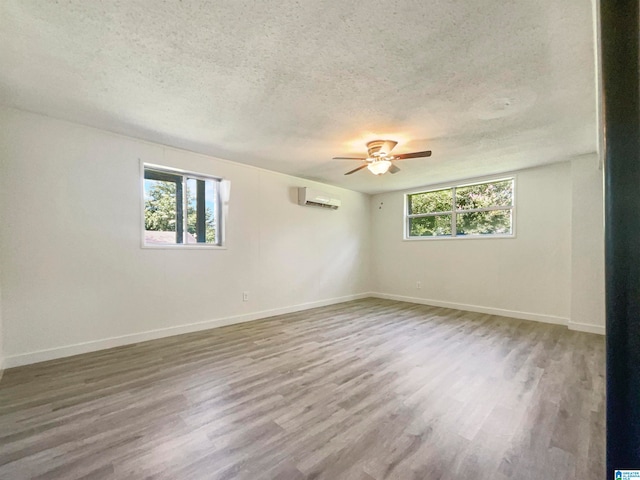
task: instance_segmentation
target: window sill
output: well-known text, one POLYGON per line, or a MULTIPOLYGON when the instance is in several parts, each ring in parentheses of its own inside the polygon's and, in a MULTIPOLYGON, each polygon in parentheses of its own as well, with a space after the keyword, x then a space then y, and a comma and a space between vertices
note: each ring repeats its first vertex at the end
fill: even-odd
POLYGON ((515 234, 511 235, 470 235, 448 236, 419 237, 407 237, 403 238, 403 241, 413 242, 414 241, 430 241, 437 240, 435 241, 446 240, 478 240, 501 239, 515 239, 517 238, 515 234))
POLYGON ((145 244, 141 245, 141 249, 162 250, 194 250, 192 251, 201 250, 225 250, 228 248, 225 246, 211 245, 196 245, 192 244, 188 245, 181 244, 173 245, 148 245, 145 244))

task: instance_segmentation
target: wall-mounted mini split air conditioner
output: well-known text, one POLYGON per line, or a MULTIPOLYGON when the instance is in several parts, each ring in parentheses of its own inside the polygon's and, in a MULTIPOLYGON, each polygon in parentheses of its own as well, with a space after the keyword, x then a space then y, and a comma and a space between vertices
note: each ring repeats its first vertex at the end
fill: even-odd
POLYGON ((305 206, 315 206, 337 210, 341 204, 341 200, 334 195, 330 194, 306 187, 298 187, 298 204, 305 206))

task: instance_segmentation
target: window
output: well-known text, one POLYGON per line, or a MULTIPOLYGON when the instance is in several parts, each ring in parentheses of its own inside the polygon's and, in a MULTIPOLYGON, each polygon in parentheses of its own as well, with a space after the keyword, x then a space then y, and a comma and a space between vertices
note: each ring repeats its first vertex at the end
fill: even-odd
POLYGON ((148 246, 167 246, 171 245, 194 246, 223 246, 222 197, 223 183, 221 179, 201 174, 196 174, 144 164, 144 234, 143 245, 148 246))
POLYGON ((513 236, 514 178, 508 178, 489 182, 451 187, 444 189, 408 194, 406 198, 406 238, 484 236, 513 236))

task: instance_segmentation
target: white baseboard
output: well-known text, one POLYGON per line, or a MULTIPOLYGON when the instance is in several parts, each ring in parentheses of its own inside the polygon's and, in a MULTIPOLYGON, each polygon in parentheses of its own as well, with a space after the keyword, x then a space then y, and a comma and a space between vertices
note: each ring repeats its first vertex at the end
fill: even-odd
POLYGON ((177 335, 216 328, 295 312, 370 297, 370 293, 362 293, 291 306, 199 322, 141 332, 54 348, 15 355, 7 356, 4 363, 5 368, 11 368, 90 352, 177 335))
POLYGON ((569 322, 568 327, 571 330, 597 334, 604 335, 606 334, 605 326, 594 325, 590 324, 586 324, 573 322, 569 322))
POLYGON ((508 317, 566 326, 569 324, 569 319, 564 317, 511 310, 458 303, 412 297, 391 294, 377 293, 370 294, 377 298, 387 299, 447 308, 508 317))

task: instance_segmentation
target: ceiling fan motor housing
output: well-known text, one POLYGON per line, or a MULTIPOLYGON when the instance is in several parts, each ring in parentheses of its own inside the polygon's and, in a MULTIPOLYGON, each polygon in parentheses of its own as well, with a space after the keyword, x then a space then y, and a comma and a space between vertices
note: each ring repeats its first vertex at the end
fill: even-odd
POLYGON ((373 140, 366 144, 368 151, 368 157, 371 158, 388 156, 390 152, 397 144, 397 142, 392 140, 373 140))

